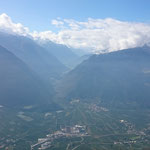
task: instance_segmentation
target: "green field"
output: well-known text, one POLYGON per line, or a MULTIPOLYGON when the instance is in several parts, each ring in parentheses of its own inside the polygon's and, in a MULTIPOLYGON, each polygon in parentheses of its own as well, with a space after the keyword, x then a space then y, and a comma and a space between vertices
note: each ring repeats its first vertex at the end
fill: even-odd
POLYGON ((61 129, 61 127, 77 125, 85 125, 89 136, 81 138, 82 137, 74 138, 76 137, 68 138, 60 138, 53 141, 52 146, 48 149, 53 150, 88 150, 126 150, 137 150, 146 148, 150 146, 150 112, 147 110, 138 110, 130 109, 126 110, 122 109, 119 110, 107 109, 96 101, 92 103, 82 102, 78 102, 65 104, 65 106, 62 105, 62 109, 60 111, 59 109, 51 111, 42 111, 44 112, 33 110, 32 109, 27 110, 23 108, 20 110, 15 110, 13 111, 6 108, 1 108, 0 119, 0 140, 1 138, 0 145, 5 145, 4 148, 0 148, 3 150, 7 147, 14 150, 26 150, 30 149, 30 145, 36 143, 39 138, 44 138, 48 134, 61 129))

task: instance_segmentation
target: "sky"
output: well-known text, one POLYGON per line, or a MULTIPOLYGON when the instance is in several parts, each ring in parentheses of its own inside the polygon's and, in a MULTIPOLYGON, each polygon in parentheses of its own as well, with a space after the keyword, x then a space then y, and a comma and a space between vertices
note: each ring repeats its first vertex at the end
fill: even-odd
MULTIPOLYGON (((107 49, 110 51, 131 47, 139 46, 144 44, 149 43, 150 23, 150 0, 0 0, 0 16, 1 14, 0 26, 1 30, 11 28, 12 31, 18 32, 23 29, 20 29, 26 27, 26 34, 29 34, 35 38, 48 39, 54 42, 67 45, 67 46, 77 48, 86 49, 90 51, 97 51, 107 49), (110 35, 115 33, 118 37, 114 36, 110 35), (10 28, 10 22, 14 24, 10 28), (20 25, 16 24, 20 23, 20 25)), ((20 33, 24 35, 25 33, 20 33)))
POLYGON ((30 30, 35 30, 40 31, 47 30, 52 28, 52 26, 50 26, 50 21, 57 18, 58 17, 65 19, 74 19, 80 21, 84 21, 88 18, 100 19, 108 18, 112 18, 117 19, 122 21, 143 22, 150 22, 150 16, 149 18, 150 10, 150 1, 148 0, 0 0, 0 13, 5 13, 9 16, 16 22, 20 22, 24 25, 30 28, 30 30))

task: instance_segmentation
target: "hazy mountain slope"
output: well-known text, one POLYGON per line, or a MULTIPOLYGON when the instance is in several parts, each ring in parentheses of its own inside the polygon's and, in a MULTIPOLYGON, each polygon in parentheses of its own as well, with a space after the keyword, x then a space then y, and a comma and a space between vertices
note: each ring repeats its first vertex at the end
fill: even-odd
POLYGON ((140 48, 136 48, 120 51, 104 54, 91 56, 88 60, 85 61, 65 76, 63 80, 59 84, 57 88, 59 98, 64 98, 68 100, 75 98, 89 99, 98 98, 107 103, 108 101, 112 103, 114 102, 119 104, 121 102, 133 103, 136 102, 143 105, 150 105, 150 99, 149 101, 150 93, 150 48, 146 46, 140 48))
POLYGON ((64 45, 58 44, 56 44, 52 42, 48 41, 49 42, 45 42, 41 43, 42 46, 47 49, 47 51, 51 53, 59 59, 57 60, 59 60, 65 65, 68 67, 72 68, 73 67, 78 63, 78 60, 79 56, 74 53, 71 49, 64 45))
POLYGON ((37 44, 32 40, 26 37, 14 35, 12 35, 5 33, 0 32, 0 45, 1 45, 9 50, 22 60, 28 65, 44 79, 57 78, 65 71, 66 71, 66 67, 60 62, 58 61, 56 57, 49 53, 42 47, 37 44))
MULTIPOLYGON (((49 102, 51 99, 50 92, 53 92, 47 90, 44 85, 31 69, 22 61, 19 59, 13 54, 1 46, 0 47, 0 105, 9 106, 15 106, 30 105, 34 104, 34 105, 38 104, 45 103, 49 102)), ((48 89, 51 90, 53 89, 48 89)))

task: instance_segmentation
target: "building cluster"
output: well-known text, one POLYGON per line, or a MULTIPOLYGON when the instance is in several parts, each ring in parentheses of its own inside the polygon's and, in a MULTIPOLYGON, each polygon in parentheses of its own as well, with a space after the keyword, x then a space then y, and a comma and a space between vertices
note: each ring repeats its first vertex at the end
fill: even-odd
POLYGON ((2 149, 6 149, 5 150, 9 148, 10 144, 11 145, 15 146, 15 143, 18 141, 10 137, 10 136, 9 134, 7 138, 4 138, 6 137, 0 138, 0 150, 2 149))
POLYGON ((44 150, 50 147, 51 147, 51 142, 43 142, 45 143, 41 144, 41 147, 37 148, 40 150, 44 150))
POLYGON ((31 145, 31 150, 33 150, 38 147, 39 150, 44 150, 52 146, 52 143, 53 141, 62 137, 75 137, 88 136, 88 133, 86 131, 86 126, 76 125, 72 126, 66 126, 65 128, 61 128, 61 129, 57 131, 52 134, 45 135, 47 136, 44 138, 39 138, 37 143, 33 145, 31 145))
POLYGON ((74 135, 78 134, 76 135, 80 134, 81 136, 83 134, 84 135, 86 131, 86 126, 76 125, 71 127, 70 126, 64 127, 66 128, 61 128, 61 131, 64 133, 68 133, 74 135))
POLYGON ((130 141, 117 142, 115 140, 114 145, 119 144, 133 144, 137 142, 136 140, 128 140, 130 141))
POLYGON ((78 99, 74 99, 69 103, 72 104, 79 103, 81 101, 78 99))
POLYGON ((105 112, 109 111, 107 108, 101 107, 95 104, 91 104, 89 107, 90 110, 94 112, 98 112, 105 111, 105 112))
POLYGON ((131 123, 125 120, 120 120, 120 123, 124 124, 127 130, 127 133, 130 134, 134 134, 142 136, 145 136, 146 135, 145 132, 146 129, 145 129, 142 131, 138 131, 136 130, 134 125, 131 123))

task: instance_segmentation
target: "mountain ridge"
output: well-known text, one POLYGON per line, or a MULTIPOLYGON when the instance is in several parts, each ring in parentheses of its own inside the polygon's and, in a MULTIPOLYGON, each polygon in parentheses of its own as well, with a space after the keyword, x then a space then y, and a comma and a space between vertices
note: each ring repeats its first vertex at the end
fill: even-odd
POLYGON ((0 33, 0 45, 1 45, 9 50, 19 58, 22 60, 36 72, 41 76, 41 78, 45 79, 47 81, 51 79, 49 78, 59 78, 62 73, 68 69, 54 56, 46 51, 43 47, 39 46, 36 42, 31 39, 27 37, 16 35, 9 34, 1 32, 0 33))
POLYGON ((48 91, 46 87, 39 77, 21 60, 18 58, 12 53, 6 49, 4 47, 0 46, 0 83, 1 81, 0 90, 0 104, 5 106, 14 107, 33 104, 34 105, 38 105, 42 103, 48 103, 51 101, 52 93, 52 88, 48 91))
POLYGON ((149 92, 150 88, 149 83, 150 85, 150 74, 145 72, 147 72, 150 70, 150 48, 146 46, 143 47, 135 48, 117 51, 118 52, 105 53, 107 54, 94 55, 89 58, 79 65, 65 76, 60 82, 56 88, 58 93, 58 97, 63 99, 79 99, 77 98, 86 99, 90 99, 97 98, 101 99, 105 102, 115 103, 126 102, 132 102, 136 101, 136 102, 150 105, 148 98, 150 96, 149 92))

